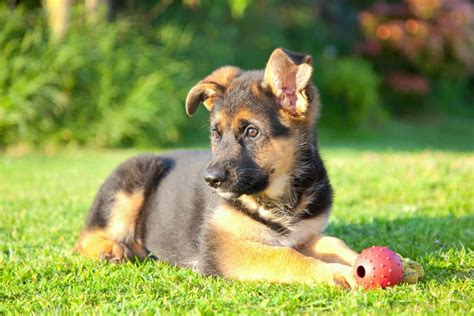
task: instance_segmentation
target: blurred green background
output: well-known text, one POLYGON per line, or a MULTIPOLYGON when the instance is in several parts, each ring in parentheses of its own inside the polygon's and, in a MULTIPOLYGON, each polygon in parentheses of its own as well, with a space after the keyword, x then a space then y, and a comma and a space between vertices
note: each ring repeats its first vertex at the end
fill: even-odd
POLYGON ((0 5, 0 149, 30 148, 97 147, 165 147, 206 144, 207 135, 207 116, 203 108, 196 117, 188 120, 184 112, 184 102, 187 92, 194 83, 217 67, 231 63, 245 69, 263 68, 273 48, 282 47, 314 55, 314 82, 320 89, 323 106, 320 130, 332 139, 347 139, 385 134, 396 144, 399 135, 426 134, 427 147, 455 141, 458 133, 461 143, 444 145, 470 150, 474 147, 474 7, 470 1, 454 0, 406 0, 402 1, 344 0, 325 1, 247 0, 212 1, 208 0, 85 0, 9 0, 0 5))

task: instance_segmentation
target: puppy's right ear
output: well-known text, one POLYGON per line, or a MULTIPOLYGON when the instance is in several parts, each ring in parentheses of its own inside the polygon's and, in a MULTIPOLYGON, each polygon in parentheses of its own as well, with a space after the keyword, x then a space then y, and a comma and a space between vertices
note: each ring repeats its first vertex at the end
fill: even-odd
POLYGON ((200 103, 203 103, 207 110, 211 111, 215 101, 218 97, 225 93, 226 90, 229 86, 234 78, 240 75, 241 71, 239 68, 231 66, 225 66, 216 70, 195 85, 189 92, 186 99, 186 112, 190 117, 195 113, 200 103))

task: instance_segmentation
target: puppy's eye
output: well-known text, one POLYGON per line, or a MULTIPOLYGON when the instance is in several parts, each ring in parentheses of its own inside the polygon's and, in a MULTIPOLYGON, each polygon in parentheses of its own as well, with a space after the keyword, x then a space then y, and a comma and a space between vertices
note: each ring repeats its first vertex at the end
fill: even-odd
POLYGON ((249 127, 247 128, 245 133, 247 137, 254 138, 258 136, 259 134, 259 130, 257 128, 253 127, 249 127))
POLYGON ((221 137, 221 135, 217 129, 212 129, 211 132, 211 137, 214 139, 219 140, 221 137))

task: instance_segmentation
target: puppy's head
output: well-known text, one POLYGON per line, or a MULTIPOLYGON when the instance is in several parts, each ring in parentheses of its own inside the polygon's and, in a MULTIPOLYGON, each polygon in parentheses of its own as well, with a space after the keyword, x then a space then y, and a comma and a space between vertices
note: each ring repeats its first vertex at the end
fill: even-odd
POLYGON ((284 194, 294 168, 297 152, 302 145, 311 141, 312 133, 318 110, 317 92, 311 82, 312 68, 312 60, 310 56, 292 52, 279 48, 272 53, 264 71, 244 71, 232 66, 226 66, 218 69, 196 84, 190 91, 186 100, 186 111, 191 117, 202 102, 210 114, 211 140, 213 156, 205 171, 205 181, 223 195, 237 197, 244 194, 249 195, 263 192, 273 199, 284 194))

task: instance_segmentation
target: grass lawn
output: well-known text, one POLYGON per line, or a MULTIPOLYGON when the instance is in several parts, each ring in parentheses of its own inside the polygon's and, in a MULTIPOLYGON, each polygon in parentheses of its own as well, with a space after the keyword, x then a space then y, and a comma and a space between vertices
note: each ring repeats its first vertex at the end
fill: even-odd
POLYGON ((34 154, 18 157, 0 154, 0 313, 59 312, 63 313, 156 312, 179 314, 183 312, 237 314, 297 313, 378 314, 389 312, 395 314, 470 314, 474 313, 474 159, 472 134, 444 136, 442 144, 450 143, 446 137, 452 137, 453 147, 445 146, 436 147, 436 139, 426 142, 414 126, 405 137, 394 142, 396 131, 388 138, 369 139, 366 146, 332 143, 330 138, 323 140, 323 153, 336 193, 333 215, 328 231, 344 239, 357 251, 372 245, 387 245, 403 255, 419 261, 425 267, 426 277, 421 283, 374 291, 345 291, 323 286, 280 285, 263 283, 247 283, 200 276, 190 271, 173 267, 164 263, 153 263, 116 265, 87 260, 73 253, 73 247, 97 188, 106 175, 121 161, 138 151, 84 151, 64 152, 51 155, 34 154), (398 143, 409 143, 407 149, 398 143), (425 148, 427 142, 432 148, 425 148))

